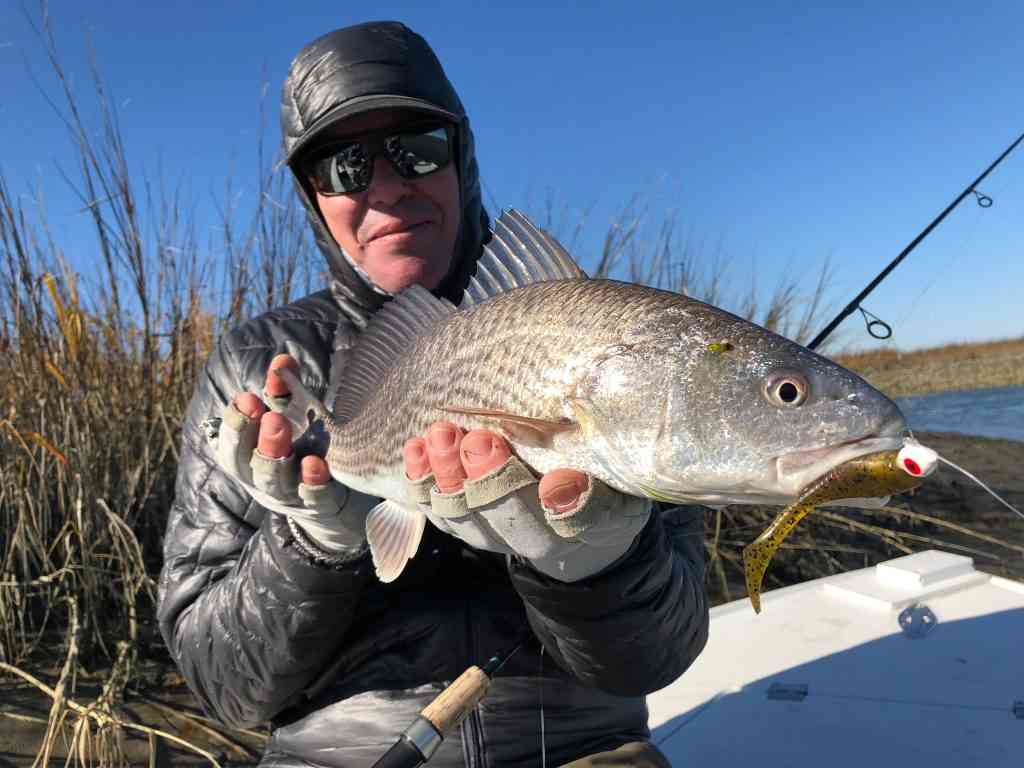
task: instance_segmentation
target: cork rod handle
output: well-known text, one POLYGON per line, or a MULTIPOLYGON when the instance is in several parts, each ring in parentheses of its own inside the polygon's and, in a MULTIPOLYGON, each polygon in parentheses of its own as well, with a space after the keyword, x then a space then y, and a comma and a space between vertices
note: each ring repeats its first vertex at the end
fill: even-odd
POLYGON ((433 701, 422 710, 421 715, 432 723, 441 735, 447 735, 453 727, 459 724, 486 693, 491 679, 477 666, 470 666, 433 701))

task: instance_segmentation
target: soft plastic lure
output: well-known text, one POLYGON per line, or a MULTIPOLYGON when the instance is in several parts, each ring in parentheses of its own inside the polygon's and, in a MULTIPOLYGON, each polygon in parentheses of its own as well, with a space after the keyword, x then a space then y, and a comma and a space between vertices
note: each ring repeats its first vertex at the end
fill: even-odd
POLYGON ((743 556, 748 595, 755 612, 761 613, 760 595, 763 578, 774 555, 782 543, 800 521, 817 506, 832 501, 847 499, 885 497, 915 488, 934 470, 938 458, 935 452, 918 443, 909 441, 898 451, 885 451, 862 456, 835 467, 805 488, 796 502, 783 509, 763 533, 743 550, 743 556))

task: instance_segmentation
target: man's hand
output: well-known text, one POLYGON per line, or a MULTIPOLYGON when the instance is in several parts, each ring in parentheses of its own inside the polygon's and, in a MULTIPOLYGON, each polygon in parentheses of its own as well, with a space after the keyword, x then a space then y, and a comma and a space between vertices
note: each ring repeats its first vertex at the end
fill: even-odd
POLYGON ((563 581, 576 581, 598 573, 619 559, 628 549, 649 518, 650 506, 646 500, 624 495, 584 473, 571 469, 555 469, 537 480, 515 455, 504 437, 483 429, 466 433, 450 422, 437 422, 430 427, 425 437, 413 437, 404 446, 405 469, 411 495, 437 527, 458 537, 477 548, 522 556, 541 572, 563 581))
POLYGON ((298 362, 289 355, 278 355, 271 362, 264 385, 263 400, 251 393, 240 393, 225 407, 216 440, 215 451, 219 466, 246 487, 255 500, 267 508, 292 518, 318 546, 329 552, 341 552, 362 547, 365 541, 365 518, 376 502, 372 497, 350 490, 333 480, 323 456, 312 454, 298 460, 292 424, 284 414, 290 399, 289 387, 273 371, 284 366, 298 372, 298 362))

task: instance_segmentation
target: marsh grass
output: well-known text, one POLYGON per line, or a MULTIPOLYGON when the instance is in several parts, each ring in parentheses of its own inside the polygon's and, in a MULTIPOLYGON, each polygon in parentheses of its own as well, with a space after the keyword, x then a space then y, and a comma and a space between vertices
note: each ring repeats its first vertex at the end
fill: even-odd
POLYGON ((975 389, 1024 385, 1024 338, 965 344, 951 344, 933 348, 910 351, 883 349, 866 352, 844 354, 836 357, 840 363, 856 371, 891 396, 896 397, 926 394, 931 392, 964 389, 975 389))
MULTIPOLYGON (((25 200, 0 177, 0 348, 6 364, 0 404, 0 672, 21 679, 52 699, 46 734, 36 762, 46 765, 54 748, 82 763, 123 764, 122 730, 143 730, 118 709, 140 668, 140 656, 167 659, 152 620, 163 532, 173 488, 180 423, 197 375, 217 335, 240 319, 308 292, 315 278, 306 219, 283 175, 270 173, 260 148, 261 175, 255 201, 244 215, 233 205, 222 205, 218 241, 201 243, 183 195, 162 181, 132 170, 116 112, 94 65, 92 72, 99 126, 86 124, 45 17, 38 33, 63 100, 53 106, 75 149, 76 169, 62 172, 91 224, 93 237, 88 285, 70 266, 47 221, 40 193, 25 200), (86 704, 75 699, 81 680, 102 669, 105 681, 86 704)), ((228 184, 225 199, 238 200, 228 184)))
MULTIPOLYGON (((92 71, 99 125, 86 125, 44 15, 39 40, 46 48, 61 101, 53 106, 76 150, 77 166, 64 174, 92 225, 92 269, 88 284, 72 269, 46 219, 40 193, 27 206, 0 173, 0 351, 6 363, 0 399, 0 678, 26 684, 48 703, 45 718, 3 709, 0 719, 46 722, 35 764, 55 761, 102 766, 126 764, 125 733, 148 738, 151 761, 160 740, 217 764, 219 752, 253 756, 234 733, 188 709, 176 708, 175 733, 136 722, 124 704, 141 700, 157 685, 145 669, 170 663, 153 621, 163 530, 173 492, 180 424, 195 380, 216 337, 241 319, 309 292, 318 282, 318 262, 303 214, 284 173, 274 173, 259 147, 260 178, 254 204, 243 213, 231 184, 226 184, 217 241, 202 241, 185 196, 162 180, 133 169, 114 109, 95 66, 92 71)), ((679 239, 677 217, 656 218, 633 202, 607 228, 596 271, 679 291, 717 303, 801 341, 821 324, 829 276, 827 266, 808 297, 797 283, 783 281, 762 298, 755 282, 744 295, 728 296, 722 254, 703 254, 699 244, 679 239)), ((893 555, 946 544, 940 533, 921 533, 922 520, 883 511, 862 514, 820 513, 787 544, 769 575, 769 586, 864 566, 893 555)), ((708 524, 709 587, 716 603, 742 596, 741 548, 762 529, 775 511, 727 509, 712 514, 708 524)), ((976 536, 966 527, 961 532, 996 564, 1005 545, 995 537, 976 536)))

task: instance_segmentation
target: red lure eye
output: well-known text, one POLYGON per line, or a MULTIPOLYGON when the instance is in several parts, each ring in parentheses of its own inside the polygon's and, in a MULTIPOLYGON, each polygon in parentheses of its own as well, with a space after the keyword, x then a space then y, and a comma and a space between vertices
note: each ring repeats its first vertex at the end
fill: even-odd
POLYGON ((919 465, 912 459, 908 458, 904 458, 904 465, 909 473, 913 475, 920 475, 922 471, 919 465))

